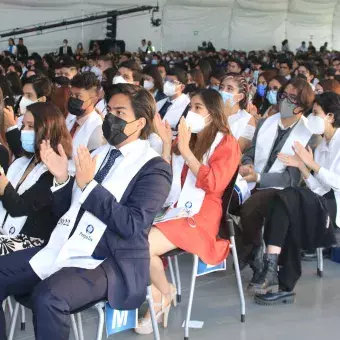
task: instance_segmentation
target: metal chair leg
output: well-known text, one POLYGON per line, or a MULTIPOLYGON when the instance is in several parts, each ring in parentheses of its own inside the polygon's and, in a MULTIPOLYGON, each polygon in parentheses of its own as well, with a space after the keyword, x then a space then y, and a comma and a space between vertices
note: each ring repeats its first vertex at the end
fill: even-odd
POLYGON ((75 319, 74 313, 70 315, 71 323, 71 324, 75 340, 80 340, 77 326, 75 319))
POLYGON ((237 253, 235 239, 233 235, 232 237, 230 237, 233 259, 235 271, 239 293, 241 309, 241 322, 245 322, 245 301, 242 283, 237 253))
POLYGON ((13 340, 14 336, 15 329, 20 305, 18 302, 16 302, 13 314, 11 318, 11 322, 9 331, 8 340, 13 340))
POLYGON ((181 279, 179 269, 178 256, 176 256, 174 257, 175 265, 176 280, 177 296, 177 302, 180 303, 181 301, 181 279))
POLYGON ((319 277, 323 277, 323 249, 321 248, 317 248, 317 274, 319 277))
POLYGON ((98 325, 97 332, 96 340, 102 340, 103 330, 104 330, 105 316, 104 311, 102 307, 99 302, 99 304, 96 304, 95 307, 98 313, 99 319, 98 325))
POLYGON ((84 340, 84 335, 82 321, 81 313, 77 313, 76 315, 76 319, 78 327, 79 336, 79 340, 84 340))
POLYGON ((148 286, 147 289, 147 296, 146 298, 148 302, 151 319, 153 328, 154 339, 156 340, 160 340, 160 336, 159 332, 158 323, 156 318, 156 314, 154 308, 153 298, 152 295, 151 286, 148 286))
POLYGON ((185 324, 185 331, 184 340, 189 340, 189 327, 190 323, 193 300, 195 288, 196 278, 198 266, 198 263, 199 259, 197 255, 193 255, 193 264, 191 280, 190 288, 188 305, 187 310, 185 324))
POLYGON ((25 307, 21 305, 20 307, 21 311, 21 331, 24 331, 25 330, 26 322, 25 322, 26 320, 25 307))

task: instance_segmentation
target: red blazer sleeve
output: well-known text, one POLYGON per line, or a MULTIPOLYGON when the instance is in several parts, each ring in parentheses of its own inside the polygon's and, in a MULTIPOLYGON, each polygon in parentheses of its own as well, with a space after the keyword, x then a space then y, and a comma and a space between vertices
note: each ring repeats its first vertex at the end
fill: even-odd
POLYGON ((236 140, 232 135, 229 135, 224 137, 213 153, 208 162, 208 165, 201 165, 197 176, 196 187, 208 192, 221 192, 225 190, 235 173, 240 162, 241 153, 238 142, 236 140))

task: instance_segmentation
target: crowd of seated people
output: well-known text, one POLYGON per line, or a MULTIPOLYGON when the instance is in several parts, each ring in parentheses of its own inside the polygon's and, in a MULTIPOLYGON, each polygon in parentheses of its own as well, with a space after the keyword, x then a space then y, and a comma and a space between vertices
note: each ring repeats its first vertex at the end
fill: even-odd
MULTIPOLYGON (((101 300, 106 299, 114 309, 136 309, 144 302, 150 278, 157 320, 166 327, 176 288, 167 281, 162 255, 177 248, 196 254, 203 262, 212 265, 221 263, 229 254, 229 242, 218 237, 223 213, 222 198, 237 170, 238 173, 229 211, 235 217, 242 268, 249 264, 254 273, 248 287, 255 295, 255 302, 266 305, 295 301, 294 287, 301 275, 301 250, 335 246, 340 198, 339 128, 340 124, 340 61, 338 52, 299 50, 295 56, 289 49, 251 52, 204 49, 192 52, 169 51, 164 53, 141 49, 137 52, 105 55, 94 45, 95 53, 87 54, 82 45, 78 46, 75 59, 66 39, 57 56, 51 54, 20 57, 5 53, 0 59, 0 303, 10 296, 25 296, 34 314, 33 322, 36 339, 65 340, 70 336, 70 313, 101 300), (263 251, 263 238, 267 247, 263 251)), ((150 334, 153 330, 148 310, 135 330, 139 334, 150 334)), ((6 339, 5 314, 0 309, 0 339, 6 339)))

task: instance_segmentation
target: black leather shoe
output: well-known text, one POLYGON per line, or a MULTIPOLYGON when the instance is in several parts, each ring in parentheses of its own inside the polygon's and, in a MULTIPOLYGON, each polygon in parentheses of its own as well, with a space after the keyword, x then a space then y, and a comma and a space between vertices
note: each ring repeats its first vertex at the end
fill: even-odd
POLYGON ((258 295, 260 294, 255 295, 255 303, 262 305, 278 305, 283 303, 286 304, 291 304, 295 303, 295 299, 296 295, 295 292, 280 291, 276 293, 268 293, 264 295, 258 295))

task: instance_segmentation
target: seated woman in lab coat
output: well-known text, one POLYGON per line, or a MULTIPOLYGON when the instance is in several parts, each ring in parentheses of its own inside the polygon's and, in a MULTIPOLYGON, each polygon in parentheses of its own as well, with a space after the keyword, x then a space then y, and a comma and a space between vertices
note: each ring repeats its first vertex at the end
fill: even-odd
POLYGON ((0 178, 0 223, 1 227, 0 246, 0 256, 20 250, 43 245, 48 240, 57 220, 52 213, 52 193, 50 189, 53 184, 53 176, 41 160, 39 146, 43 139, 49 138, 51 146, 56 150, 58 144, 62 144, 69 158, 72 153, 72 140, 66 127, 65 120, 59 109, 51 103, 35 103, 28 106, 23 119, 23 127, 21 131, 21 140, 24 156, 15 160, 9 168, 6 176, 2 170, 0 178))
POLYGON ((315 134, 324 135, 320 145, 316 148, 314 156, 310 148, 306 149, 299 142, 295 142, 293 148, 295 152, 293 156, 281 153, 277 157, 287 166, 299 169, 307 188, 299 187, 289 188, 279 191, 272 199, 266 220, 264 237, 267 245, 267 252, 264 256, 264 268, 254 284, 254 288, 257 293, 255 300, 258 304, 270 305, 282 303, 293 303, 295 299, 294 287, 301 275, 301 249, 314 249, 320 247, 328 247, 335 243, 334 232, 334 227, 340 227, 340 216, 339 212, 340 192, 340 96, 332 92, 326 92, 316 98, 313 107, 313 111, 308 118, 308 124, 315 134), (279 286, 279 293, 272 293, 272 288, 279 286), (278 260, 282 267, 277 275, 278 260))

